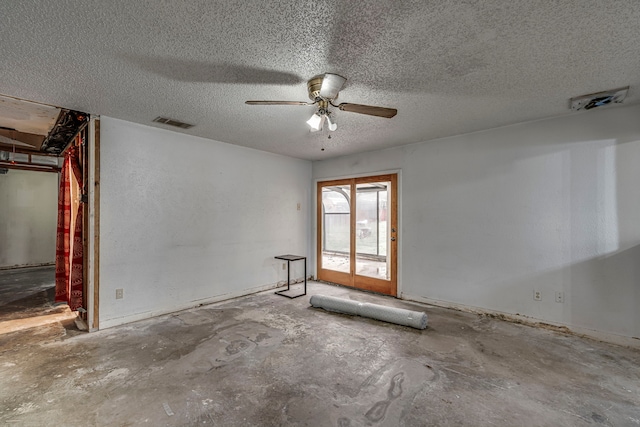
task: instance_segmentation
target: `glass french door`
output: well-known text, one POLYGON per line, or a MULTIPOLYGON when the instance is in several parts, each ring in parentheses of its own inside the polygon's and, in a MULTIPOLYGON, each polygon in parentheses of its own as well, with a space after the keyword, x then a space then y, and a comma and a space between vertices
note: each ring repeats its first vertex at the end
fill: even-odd
POLYGON ((396 296, 397 290, 397 174, 375 176, 319 182, 317 190, 318 222, 317 270, 319 279, 348 286, 396 296))

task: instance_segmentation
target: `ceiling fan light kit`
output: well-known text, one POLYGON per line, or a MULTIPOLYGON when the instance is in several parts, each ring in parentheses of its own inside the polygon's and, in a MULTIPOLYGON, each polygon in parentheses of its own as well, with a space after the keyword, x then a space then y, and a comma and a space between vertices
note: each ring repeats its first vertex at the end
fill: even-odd
POLYGON ((311 127, 311 131, 317 131, 321 130, 324 119, 325 116, 322 116, 317 113, 314 113, 311 117, 306 123, 311 127))
POLYGON ((329 131, 335 131, 337 128, 337 123, 336 123, 332 121, 330 116, 328 114, 326 117, 327 124, 328 122, 328 127, 329 131))
POLYGON ((340 91, 344 85, 347 79, 337 74, 326 73, 311 78, 307 83, 308 96, 312 102, 290 101, 246 101, 245 103, 249 105, 317 105, 317 110, 307 122, 313 132, 322 130, 324 122, 327 121, 329 131, 334 131, 338 128, 335 120, 331 118, 331 113, 329 106, 335 107, 342 111, 352 112, 362 114, 386 118, 393 118, 397 113, 396 109, 358 104, 342 103, 337 105, 332 102, 338 98, 340 91))
POLYGON ((330 113, 328 111, 323 113, 319 112, 314 113, 311 117, 306 123, 310 126, 312 132, 322 131, 325 121, 328 125, 328 130, 333 131, 337 130, 337 123, 331 119, 330 113))

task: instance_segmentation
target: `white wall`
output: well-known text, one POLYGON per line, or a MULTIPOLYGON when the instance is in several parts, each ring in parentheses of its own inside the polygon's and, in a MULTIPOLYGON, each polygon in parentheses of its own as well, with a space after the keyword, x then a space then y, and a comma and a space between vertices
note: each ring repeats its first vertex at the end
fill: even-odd
POLYGON ((55 249, 57 216, 58 174, 53 173, 16 170, 9 170, 7 174, 0 175, 0 268, 49 264, 55 262, 55 249))
MULTIPOLYGON (((245 294, 268 287, 286 279, 286 274, 273 256, 286 253, 307 254, 310 249, 309 228, 311 166, 309 162, 118 120, 102 116, 101 122, 100 160, 101 164, 100 223, 100 329, 203 303, 245 294), (115 300, 116 288, 124 289, 124 298, 115 300)), ((294 277, 302 277, 302 264, 292 266, 294 277)))
POLYGON ((402 281, 399 289, 405 298, 440 302, 526 316, 579 328, 630 337, 640 337, 640 168, 640 105, 624 107, 614 107, 406 146, 401 148, 366 153, 313 163, 313 178, 322 179, 401 168, 401 257, 402 281), (557 291, 564 292, 565 303, 554 302, 557 291), (533 301, 533 290, 542 291, 542 301, 533 301))

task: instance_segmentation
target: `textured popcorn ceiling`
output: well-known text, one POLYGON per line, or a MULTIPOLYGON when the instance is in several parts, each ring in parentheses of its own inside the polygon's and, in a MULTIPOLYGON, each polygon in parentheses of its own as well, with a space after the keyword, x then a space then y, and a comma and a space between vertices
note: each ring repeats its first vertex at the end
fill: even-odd
POLYGON ((181 132, 306 159, 318 159, 411 143, 569 113, 569 97, 630 85, 626 104, 640 101, 640 0, 614 0, 352 1, 222 1, 200 0, 168 1, 27 0, 4 2, 0 16, 0 90, 3 94, 160 127, 151 120, 162 115, 197 125, 181 132), (326 132, 312 134, 305 123, 315 108, 296 106, 247 106, 244 100, 307 100, 306 79, 323 72, 337 73, 349 78, 338 100, 397 108, 398 116, 388 119, 337 111, 338 130, 328 140, 326 132))

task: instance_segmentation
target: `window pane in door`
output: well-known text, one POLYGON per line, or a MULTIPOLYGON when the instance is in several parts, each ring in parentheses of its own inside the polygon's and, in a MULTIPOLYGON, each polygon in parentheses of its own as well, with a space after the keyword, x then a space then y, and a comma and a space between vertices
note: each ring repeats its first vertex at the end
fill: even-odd
POLYGON ((388 214, 390 182, 376 182, 372 183, 357 184, 356 191, 356 274, 390 281, 390 271, 387 257, 389 244, 388 235, 388 214))
POLYGON ((351 185, 341 185, 341 186, 322 187, 323 220, 322 233, 322 268, 332 270, 350 273, 350 197, 351 185))

